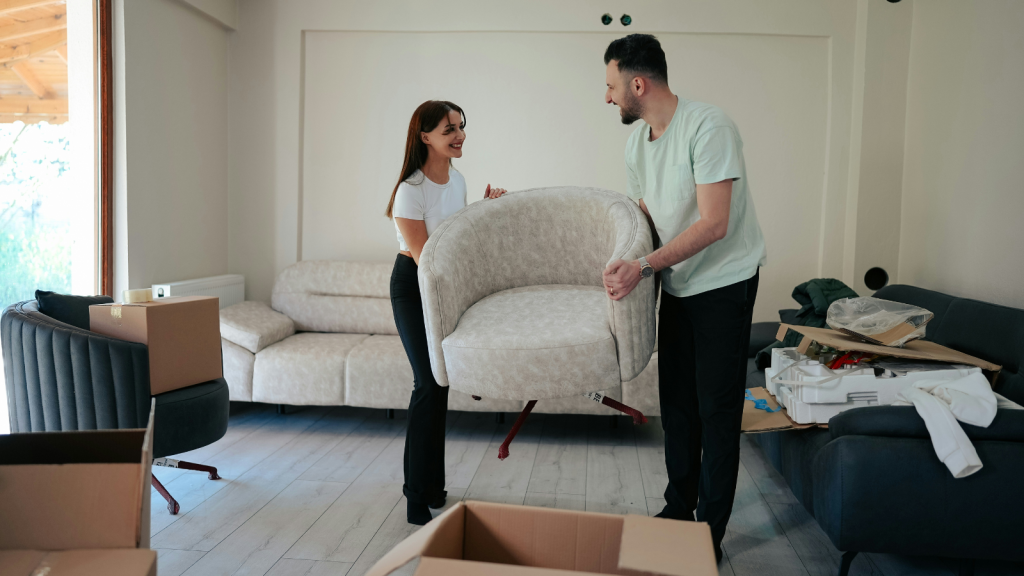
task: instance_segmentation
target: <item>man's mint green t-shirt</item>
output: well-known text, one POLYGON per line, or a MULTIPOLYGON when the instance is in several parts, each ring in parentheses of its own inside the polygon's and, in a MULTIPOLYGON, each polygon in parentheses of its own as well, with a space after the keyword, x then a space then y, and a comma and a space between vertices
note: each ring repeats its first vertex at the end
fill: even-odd
POLYGON ((726 236, 692 257, 661 272, 663 290, 676 297, 691 296, 750 279, 766 261, 766 247, 749 191, 740 135, 733 122, 723 111, 712 105, 680 99, 675 113, 664 134, 652 143, 649 139, 650 127, 645 121, 630 135, 625 152, 628 182, 628 195, 635 200, 643 200, 654 222, 661 244, 666 244, 700 219, 695 188, 696 184, 710 184, 729 179, 733 181, 728 230, 726 236))

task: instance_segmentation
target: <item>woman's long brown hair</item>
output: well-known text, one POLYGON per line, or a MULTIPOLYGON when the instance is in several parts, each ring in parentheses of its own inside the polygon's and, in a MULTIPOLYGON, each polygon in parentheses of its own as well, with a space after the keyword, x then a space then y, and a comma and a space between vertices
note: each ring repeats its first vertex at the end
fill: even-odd
POLYGON ((462 109, 454 103, 446 101, 430 100, 420 105, 414 112, 409 124, 404 161, 400 177, 392 192, 386 211, 386 216, 391 219, 396 194, 399 186, 408 179, 418 170, 422 169, 428 158, 428 148, 420 136, 421 132, 432 132, 442 120, 446 119, 450 111, 455 111, 461 114, 465 124, 465 115, 462 109))

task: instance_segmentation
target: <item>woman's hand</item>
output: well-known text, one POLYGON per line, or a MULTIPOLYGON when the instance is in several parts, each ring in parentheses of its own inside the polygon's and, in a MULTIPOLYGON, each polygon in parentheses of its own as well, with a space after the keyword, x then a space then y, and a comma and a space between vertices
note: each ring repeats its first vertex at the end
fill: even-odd
POLYGON ((492 198, 497 198, 505 194, 507 190, 500 188, 492 188, 490 184, 488 184, 484 195, 484 199, 492 198))

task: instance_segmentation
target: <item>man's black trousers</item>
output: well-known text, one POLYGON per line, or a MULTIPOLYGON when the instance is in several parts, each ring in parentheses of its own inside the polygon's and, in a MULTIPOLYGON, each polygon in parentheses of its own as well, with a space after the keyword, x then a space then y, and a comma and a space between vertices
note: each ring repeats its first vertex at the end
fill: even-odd
POLYGON ((669 517, 709 522, 716 550, 720 546, 731 512, 736 487, 740 452, 739 444, 752 314, 760 275, 756 273, 751 279, 696 295, 682 298, 663 292, 659 320, 659 384, 662 424, 665 434, 665 454, 669 483, 665 493, 669 517))

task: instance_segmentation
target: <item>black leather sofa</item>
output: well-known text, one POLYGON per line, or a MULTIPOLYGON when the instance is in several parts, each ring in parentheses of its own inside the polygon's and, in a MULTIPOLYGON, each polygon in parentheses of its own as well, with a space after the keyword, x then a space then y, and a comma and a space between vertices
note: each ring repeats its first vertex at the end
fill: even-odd
MULTIPOLYGON (((964 479, 954 479, 935 454, 927 429, 913 407, 890 406, 853 409, 831 419, 828 428, 758 434, 754 436, 770 461, 838 549, 845 552, 840 573, 844 576, 857 552, 872 552, 938 556, 963 559, 961 573, 973 572, 973 559, 1024 560, 1024 500, 1020 496, 1024 473, 1024 410, 1001 410, 988 429, 962 424, 985 467, 964 479)), ((1024 406, 1024 311, 903 285, 893 285, 877 291, 876 297, 924 307, 936 315, 927 327, 927 339, 1003 366, 995 385, 996 392, 1024 406)), ((752 332, 751 355, 774 340, 779 323, 759 323, 752 332)), ((750 361, 747 387, 764 386, 764 375, 750 361)))

